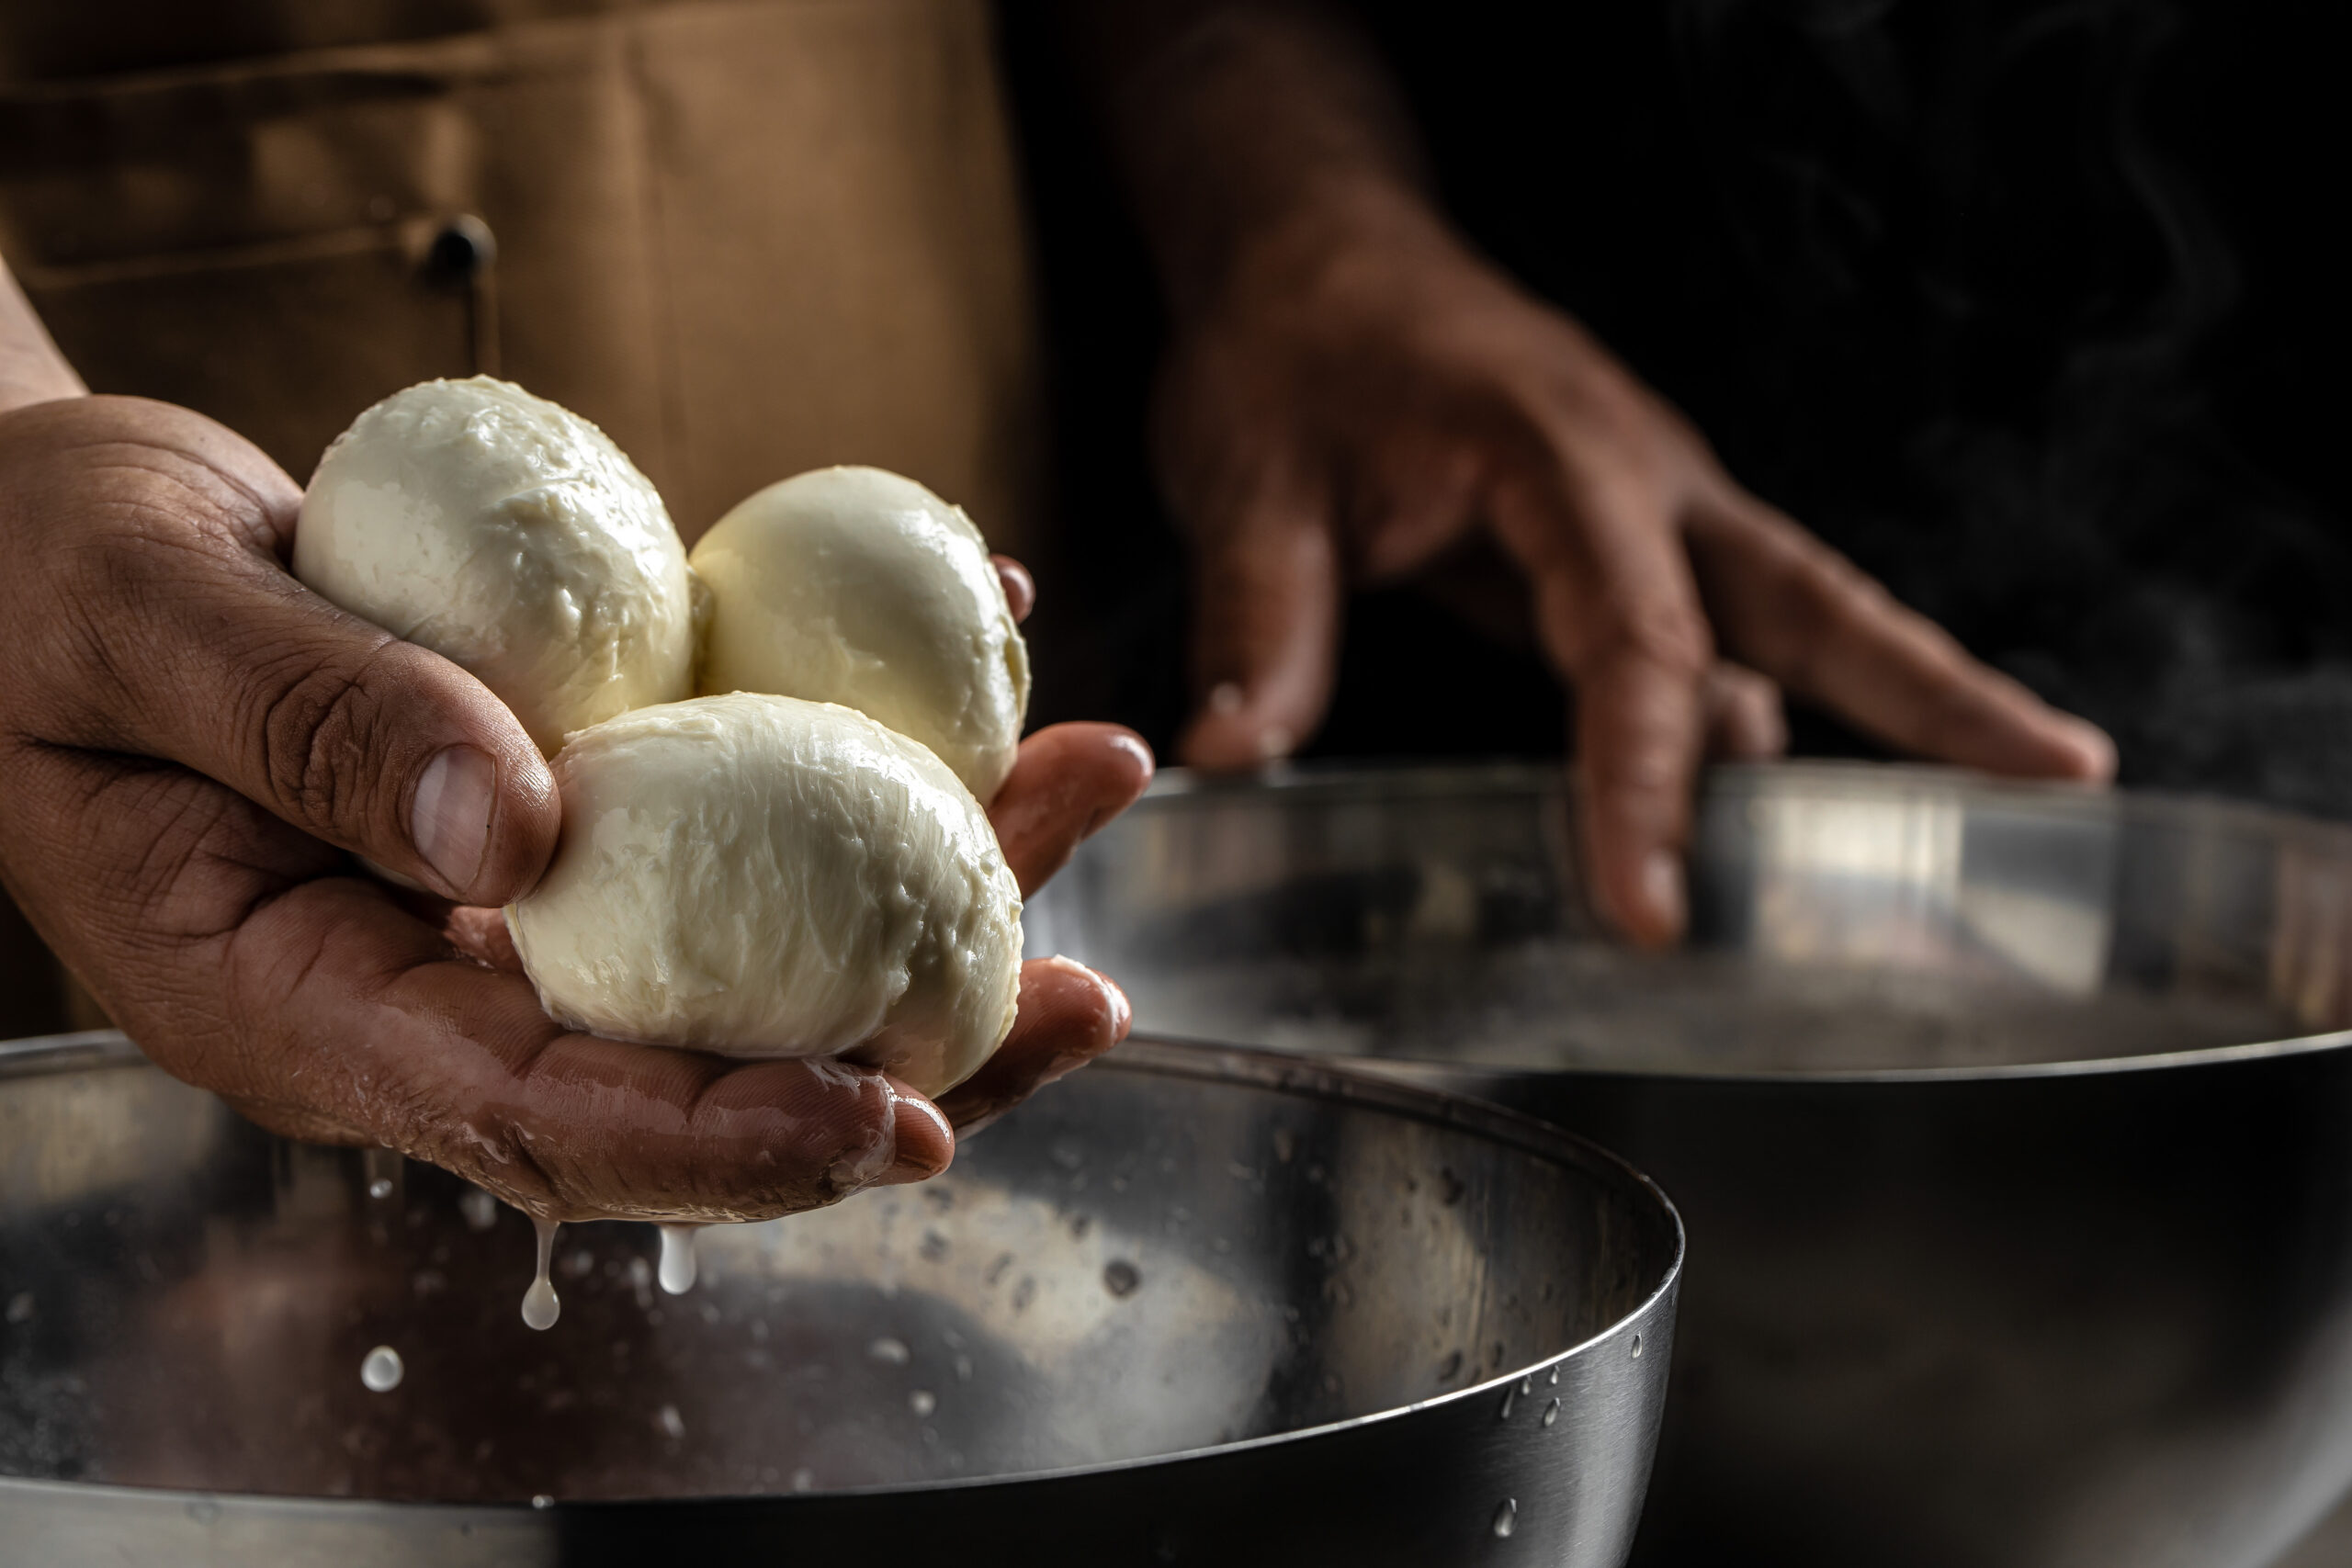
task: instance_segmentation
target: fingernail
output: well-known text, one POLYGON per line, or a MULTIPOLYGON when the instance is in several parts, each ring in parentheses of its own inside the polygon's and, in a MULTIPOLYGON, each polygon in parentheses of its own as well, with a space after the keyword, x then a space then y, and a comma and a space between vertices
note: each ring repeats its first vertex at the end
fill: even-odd
POLYGON ((1238 683, 1228 682, 1219 683, 1212 689, 1208 698, 1208 707, 1213 714, 1222 716, 1229 716, 1239 712, 1244 705, 1245 695, 1242 689, 1238 683))
POLYGON ((1016 624, 1024 621, 1034 607, 1036 595, 1034 579, 1023 565, 1010 558, 999 555, 992 558, 1010 613, 1016 624))
POLYGON ((892 1164, 876 1181, 876 1185, 900 1185, 924 1180, 942 1173, 952 1162, 956 1145, 955 1132, 943 1112, 927 1099, 904 1090, 892 1082, 897 1147, 892 1164))
POLYGON ((416 785, 412 808, 412 839, 420 856, 430 865, 448 889, 460 894, 471 885, 481 863, 495 801, 496 769, 492 758, 473 748, 458 744, 443 750, 431 761, 416 785))
POLYGON ((1137 761, 1147 780, 1156 773, 1157 763, 1153 751, 1140 738, 1131 734, 1120 734, 1112 737, 1111 745, 1137 761))
POLYGON ((2113 777, 2118 762, 2117 749, 2113 740, 2102 728, 2073 716, 2065 715, 2075 745, 2078 748, 2081 758, 2081 776, 2089 780, 2102 782, 2113 777))
POLYGON ((1651 851, 1643 863, 1640 874, 1640 892, 1643 900, 1658 922, 1668 931, 1680 931, 1685 916, 1681 870, 1678 857, 1667 850, 1651 851))
POLYGON ((1097 977, 1112 1003, 1113 1010, 1112 1036, 1114 1043, 1125 1039, 1131 1028, 1134 1015, 1131 1002, 1122 987, 1108 976, 1097 974, 1097 977))

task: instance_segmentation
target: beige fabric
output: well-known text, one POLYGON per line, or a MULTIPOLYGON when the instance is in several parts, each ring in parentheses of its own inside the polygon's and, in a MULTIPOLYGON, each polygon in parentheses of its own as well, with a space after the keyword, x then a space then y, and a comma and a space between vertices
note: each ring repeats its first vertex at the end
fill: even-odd
POLYGON ((1032 547, 1040 473, 1036 353, 1017 187, 983 0, 690 0, 617 7, 514 0, 351 6, 98 4, 120 24, 62 39, 48 6, 0 23, 0 251, 92 387, 187 402, 248 434, 301 479, 328 439, 375 398, 419 378, 492 367, 601 423, 661 485, 689 540, 741 496, 790 472, 838 460, 896 468, 966 505, 1000 548, 1032 547), (459 213, 479 214, 497 240, 496 266, 477 287, 435 288, 419 268, 433 234, 459 213), (256 52, 175 64, 227 34, 256 52), (167 37, 143 54, 122 38, 145 24, 167 37), (220 13, 209 34, 187 19, 220 13))

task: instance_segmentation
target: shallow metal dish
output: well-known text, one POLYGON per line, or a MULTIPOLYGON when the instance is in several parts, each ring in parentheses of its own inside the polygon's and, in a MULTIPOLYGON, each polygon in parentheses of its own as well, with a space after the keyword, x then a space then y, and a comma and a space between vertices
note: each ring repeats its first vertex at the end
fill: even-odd
POLYGON ((1266 1055, 1140 1044, 1056 1086, 966 1147, 946 1177, 786 1221, 703 1232, 700 1283, 676 1299, 655 1290, 650 1225, 566 1226, 556 1247, 562 1319, 536 1335, 517 1316, 533 1249, 529 1224, 435 1168, 273 1140, 142 1061, 117 1034, 0 1045, 0 1561, 9 1563, 530 1564, 672 1562, 704 1551, 817 1563, 943 1548, 1038 1563, 1619 1563, 1629 1545, 1662 1406, 1680 1253, 1679 1223, 1657 1190, 1609 1156, 1545 1127, 1463 1100, 1266 1055), (362 1386, 362 1360, 380 1343, 400 1352, 406 1373, 389 1393, 362 1386))
POLYGON ((1786 765, 1719 772, 1704 790, 1692 868, 1693 939, 1684 953, 1645 957, 1612 944, 1586 912, 1559 772, 1539 768, 1312 773, 1227 786, 1172 777, 1083 851, 1028 911, 1033 951, 1070 953, 1119 976, 1153 1032, 1379 1059, 1386 1070, 1495 1099, 1595 1138, 1658 1179, 1683 1212, 1692 1245, 1668 1416, 1637 1562, 1928 1568, 2250 1568, 2279 1555, 2352 1480, 2352 1053, 2343 1033, 2352 977, 2352 831, 2252 808, 1984 782, 1926 769, 1786 765))

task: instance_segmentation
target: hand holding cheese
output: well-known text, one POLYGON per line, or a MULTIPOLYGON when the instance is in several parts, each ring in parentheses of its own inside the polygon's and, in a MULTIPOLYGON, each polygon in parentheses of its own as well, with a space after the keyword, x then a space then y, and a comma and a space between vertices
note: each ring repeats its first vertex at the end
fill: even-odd
POLYGON ((1012 766, 1031 684, 1025 649, 983 537, 964 513, 914 481, 874 468, 839 467, 809 472, 768 487, 736 506, 697 543, 691 563, 712 594, 713 609, 699 688, 706 693, 763 692, 851 706, 931 748, 983 803, 992 796, 1012 766))
POLYGON ((1001 575, 969 519, 915 482, 871 468, 822 469, 763 490, 718 524, 693 558, 707 581, 698 648, 694 576, 654 489, 592 424, 505 383, 479 378, 416 386, 373 407, 328 451, 307 494, 294 555, 297 575, 341 605, 444 654, 483 679, 553 756, 564 825, 545 876, 505 911, 514 948, 550 1018, 608 1039, 753 1057, 838 1056, 888 1068, 920 1093, 943 1094, 986 1063, 1012 1026, 1019 984, 1021 896, 982 807, 1013 771, 1028 688, 1026 655, 1001 575), (684 701, 698 661, 708 695, 684 701))
POLYGON ((690 696, 696 637, 685 553, 657 491, 612 441, 588 421, 506 382, 481 377, 413 386, 372 406, 327 450, 304 496, 292 561, 295 575, 316 593, 398 636, 440 653, 478 677, 514 713, 543 753, 554 754, 567 734, 632 709, 690 696))

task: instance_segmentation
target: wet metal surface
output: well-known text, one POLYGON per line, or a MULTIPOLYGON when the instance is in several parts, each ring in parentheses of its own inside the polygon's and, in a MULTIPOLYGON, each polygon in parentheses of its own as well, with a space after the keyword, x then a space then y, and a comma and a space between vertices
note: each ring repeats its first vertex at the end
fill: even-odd
POLYGON ((1384 1071, 1495 1098, 1596 1139, 1657 1179, 1684 1213, 1691 1246, 1667 1427, 1637 1562, 1973 1568, 2253 1568, 2284 1552, 2352 1479, 2352 1053, 2340 1031, 2352 1021, 2352 831, 2248 807, 1984 783, 1939 770, 1791 765, 1717 772, 1701 801, 1691 879, 1694 937, 1683 953, 1640 955, 1612 943, 1585 906, 1563 775, 1541 767, 1340 773, 1211 787, 1174 775, 1082 852, 1028 911, 1034 951, 1068 953, 1118 976, 1153 1032, 1375 1059, 1384 1071))
POLYGON ((1546 1129, 1436 1095, 1272 1058, 1139 1044, 1051 1089, 963 1149, 949 1175, 769 1224, 702 1229, 693 1290, 663 1292, 652 1225, 566 1225, 553 1247, 560 1320, 534 1334, 516 1310, 532 1269, 532 1225, 448 1175, 386 1155, 284 1144, 145 1066, 115 1036, 0 1047, 0 1562, 639 1562, 684 1550, 860 1551, 884 1533, 940 1541, 966 1533, 1054 1562, 1444 1562, 1617 1563, 1627 1547, 1664 1393, 1679 1231, 1657 1193, 1613 1160, 1546 1129))

